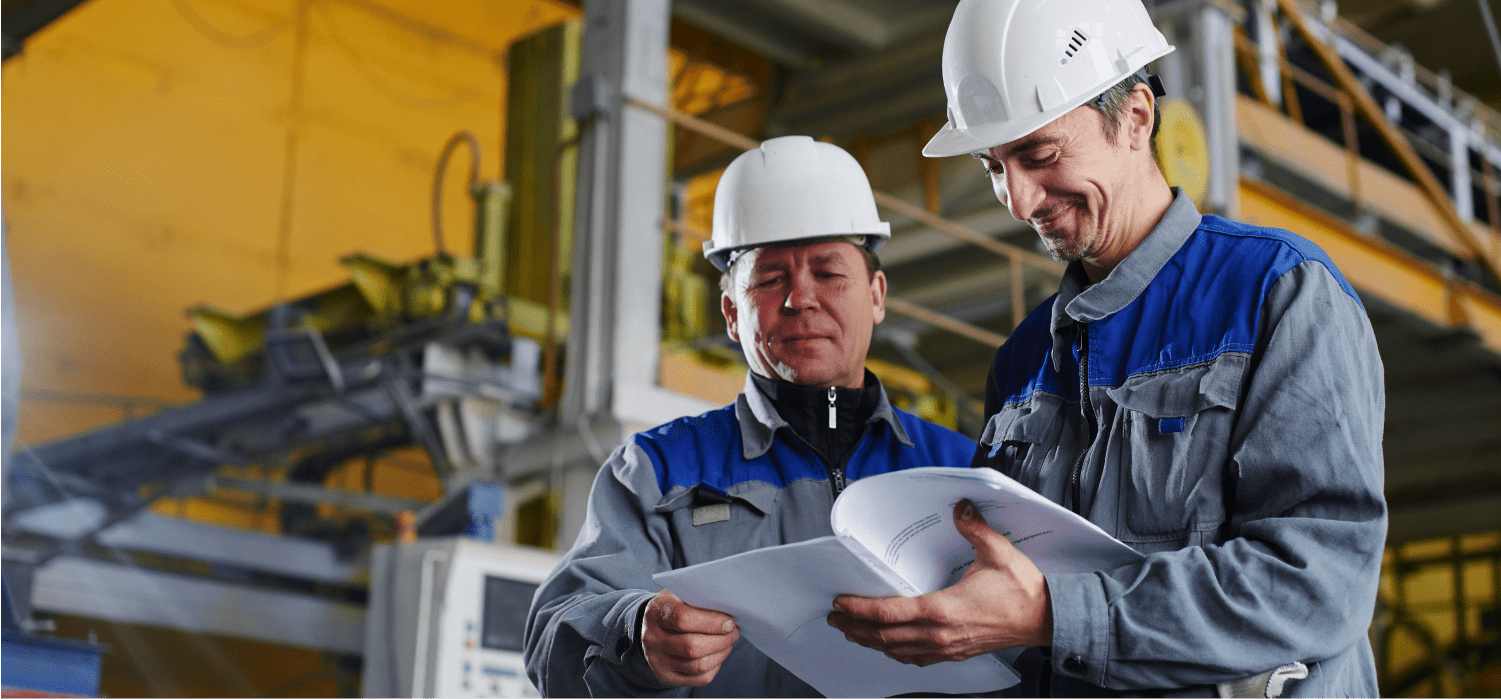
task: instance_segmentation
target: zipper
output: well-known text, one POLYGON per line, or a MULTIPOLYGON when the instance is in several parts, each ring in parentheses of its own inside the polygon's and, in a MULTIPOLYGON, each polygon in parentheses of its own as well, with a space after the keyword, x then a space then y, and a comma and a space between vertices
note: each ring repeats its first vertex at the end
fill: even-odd
POLYGON ((837 394, 835 388, 831 386, 828 389, 828 429, 836 429, 837 425, 836 418, 836 408, 837 394))
MULTIPOLYGON (((825 462, 826 471, 829 473, 832 494, 836 500, 848 484, 843 468, 848 459, 846 460, 837 465, 825 462)), ((823 461, 817 450, 812 447, 811 443, 800 435, 794 430, 789 429, 786 431, 807 447, 809 452, 821 461, 823 461)), ((856 449, 850 452, 858 451, 858 446, 869 432, 868 424, 856 444, 856 449)))
MULTIPOLYGON (((837 413, 836 409, 837 395, 835 387, 830 386, 827 393, 828 401, 828 428, 832 430, 837 428, 837 413)), ((829 469, 835 498, 841 493, 846 484, 842 466, 837 468, 831 464, 829 469)))
POLYGON ((1079 364, 1081 407, 1089 429, 1088 433, 1089 437, 1085 448, 1076 461, 1070 480, 1071 498, 1071 510, 1077 514, 1081 514, 1081 489, 1082 471, 1088 455, 1092 449, 1098 430, 1096 419, 1089 394, 1088 373, 1088 324, 1080 324, 1078 334, 1080 339, 1079 364))
POLYGON ((834 495, 836 499, 842 492, 845 488, 847 484, 845 473, 845 467, 848 461, 859 448, 859 446, 870 432, 870 424, 867 422, 855 446, 843 460, 835 466, 830 468, 831 476, 831 480, 834 485, 834 495))
MULTIPOLYGON (((826 463, 826 469, 829 474, 832 493, 835 500, 847 486, 847 478, 844 472, 844 466, 848 460, 847 456, 844 461, 838 464, 826 463)), ((827 395, 828 401, 828 429, 837 429, 837 393, 834 387, 829 387, 827 395)), ((817 458, 818 452, 811 444, 794 430, 787 430, 806 446, 817 458)), ((868 422, 856 443, 855 449, 851 451, 851 455, 857 450, 859 445, 869 433, 870 427, 868 422)))

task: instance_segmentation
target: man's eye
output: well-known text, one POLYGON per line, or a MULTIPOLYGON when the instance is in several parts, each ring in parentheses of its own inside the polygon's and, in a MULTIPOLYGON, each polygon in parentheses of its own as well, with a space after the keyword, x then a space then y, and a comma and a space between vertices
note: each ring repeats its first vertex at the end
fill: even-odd
POLYGON ((1027 167, 1032 168, 1045 166, 1051 163, 1056 159, 1057 152, 1050 152, 1044 155, 1025 158, 1022 162, 1027 167))
POLYGON ((985 171, 988 176, 998 176, 1004 174, 1004 167, 999 162, 986 160, 987 161, 983 161, 985 171))

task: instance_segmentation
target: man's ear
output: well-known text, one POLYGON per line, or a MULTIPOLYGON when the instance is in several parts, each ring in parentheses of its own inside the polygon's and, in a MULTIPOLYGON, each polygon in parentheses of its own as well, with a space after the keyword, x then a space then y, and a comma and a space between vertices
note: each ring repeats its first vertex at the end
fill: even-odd
POLYGON ((1151 151, 1151 138, 1155 117, 1155 96, 1147 83, 1139 83, 1133 87, 1127 99, 1122 116, 1124 136, 1133 150, 1151 151))
POLYGON ((871 289, 873 309, 873 321, 875 325, 883 322, 885 314, 885 307, 884 303, 887 290, 887 280, 883 271, 877 270, 871 280, 871 289))
POLYGON ((728 336, 735 342, 739 342, 738 331, 738 309, 735 304, 729 293, 722 293, 721 298, 721 310, 726 320, 728 336))

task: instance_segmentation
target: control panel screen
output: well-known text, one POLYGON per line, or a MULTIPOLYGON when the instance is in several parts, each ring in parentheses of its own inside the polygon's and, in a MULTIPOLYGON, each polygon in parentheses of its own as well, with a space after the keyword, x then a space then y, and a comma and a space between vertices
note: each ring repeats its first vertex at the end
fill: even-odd
POLYGON ((485 579, 483 605, 481 643, 482 647, 494 650, 521 652, 527 614, 537 585, 499 577, 486 575, 485 579))

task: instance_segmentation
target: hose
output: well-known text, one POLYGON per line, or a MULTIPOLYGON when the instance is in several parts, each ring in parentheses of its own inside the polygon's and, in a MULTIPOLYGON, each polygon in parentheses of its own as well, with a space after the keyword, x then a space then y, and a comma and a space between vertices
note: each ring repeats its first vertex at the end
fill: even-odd
POLYGON ((461 142, 468 143, 471 154, 471 166, 469 180, 469 192, 473 192, 478 184, 479 178, 481 151, 477 137, 470 131, 459 131, 445 145, 438 159, 432 191, 432 222, 436 251, 439 256, 447 255, 442 236, 441 213, 441 197, 443 180, 448 161, 454 150, 461 142))

